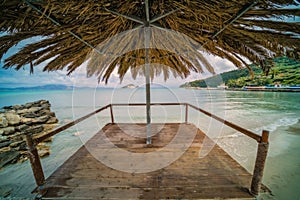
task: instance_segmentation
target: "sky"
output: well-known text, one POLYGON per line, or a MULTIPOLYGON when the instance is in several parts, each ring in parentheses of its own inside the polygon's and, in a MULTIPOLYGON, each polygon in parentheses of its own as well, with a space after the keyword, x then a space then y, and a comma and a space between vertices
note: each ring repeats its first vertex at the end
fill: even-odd
MULTIPOLYGON (((68 76, 66 70, 57 71, 53 72, 42 72, 43 66, 44 65, 40 65, 34 68, 34 73, 30 74, 28 65, 18 71, 12 68, 8 69, 2 69, 3 61, 1 61, 0 78, 0 88, 5 88, 26 87, 37 86, 51 84, 62 84, 71 86, 84 87, 121 87, 128 84, 133 84, 141 86, 145 84, 145 77, 141 76, 136 78, 136 81, 132 78, 130 73, 128 72, 121 83, 116 71, 114 71, 107 84, 103 82, 98 83, 98 79, 94 76, 87 79, 86 72, 86 64, 81 65, 75 72, 68 76)), ((208 72, 202 73, 204 74, 193 73, 185 79, 178 77, 177 78, 171 77, 166 81, 164 81, 163 76, 155 77, 153 83, 176 87, 186 82, 202 79, 213 75, 208 72)), ((226 60, 222 59, 218 57, 209 56, 210 63, 214 66, 217 74, 225 71, 229 71, 235 68, 233 64, 226 60)))
MULTIPOLYGON (((63 70, 52 72, 43 72, 43 69, 46 64, 47 63, 43 63, 35 67, 34 68, 34 73, 30 75, 29 65, 25 66, 18 71, 13 68, 3 69, 4 64, 4 60, 18 51, 22 47, 29 43, 35 42, 40 40, 42 38, 32 38, 22 42, 18 45, 13 47, 5 54, 1 60, 0 65, 0 88, 5 88, 28 87, 45 85, 52 84, 62 84, 70 86, 83 87, 121 87, 128 84, 134 84, 142 87, 145 83, 145 77, 141 76, 137 77, 135 81, 131 76, 130 72, 127 73, 125 77, 121 83, 116 71, 113 72, 107 84, 103 82, 98 83, 98 79, 94 76, 87 79, 86 72, 86 67, 87 63, 82 64, 79 68, 74 71, 71 75, 67 76, 67 71, 63 70)), ((172 87, 177 87, 180 85, 190 81, 206 78, 213 75, 206 71, 201 74, 195 73, 191 73, 191 75, 185 79, 179 77, 175 78, 171 76, 167 81, 164 81, 163 76, 155 77, 153 83, 164 85, 172 87)), ((217 57, 210 55, 205 55, 207 59, 215 69, 215 71, 217 74, 235 69, 234 65, 227 60, 217 57)))
MULTIPOLYGON (((19 44, 13 47, 1 58, 0 65, 0 88, 30 87, 34 86, 38 86, 50 84, 62 84, 70 86, 83 87, 121 87, 128 84, 134 84, 142 87, 145 83, 145 77, 138 77, 135 81, 131 76, 129 71, 121 83, 115 70, 112 75, 107 84, 102 82, 98 83, 97 77, 93 77, 87 78, 86 73, 86 62, 81 66, 74 72, 71 75, 67 76, 67 72, 66 70, 51 72, 43 72, 45 62, 34 68, 34 73, 30 74, 29 70, 29 66, 25 66, 17 72, 14 68, 7 69, 3 69, 4 60, 18 51, 22 47, 29 43, 35 42, 41 40, 41 37, 37 37, 35 38, 31 38, 23 41, 19 44)), ((185 79, 177 78, 172 77, 165 82, 162 77, 154 77, 153 83, 173 87, 177 87, 182 84, 195 80, 204 79, 213 75, 206 71, 205 73, 201 74, 193 73, 185 79)), ((205 55, 206 58, 214 68, 217 74, 235 69, 236 69, 232 63, 227 60, 217 57, 210 55, 205 55)), ((290 17, 292 18, 281 19, 279 20, 287 21, 300 22, 300 17, 290 17)), ((0 36, 4 35, 6 33, 0 33, 0 36)))

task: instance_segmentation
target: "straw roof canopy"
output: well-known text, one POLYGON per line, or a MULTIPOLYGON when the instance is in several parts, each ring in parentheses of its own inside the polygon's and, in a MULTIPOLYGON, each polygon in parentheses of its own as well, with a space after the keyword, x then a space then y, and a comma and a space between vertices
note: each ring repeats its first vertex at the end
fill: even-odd
MULTIPOLYGON (((149 49, 150 63, 163 64, 162 68, 152 65, 151 76, 162 74, 168 79, 170 71, 174 76, 187 77, 191 71, 202 72, 204 68, 213 73, 215 69, 206 61, 204 52, 227 59, 233 63, 239 68, 248 67, 246 63, 245 58, 259 65, 266 71, 272 66, 271 58, 284 55, 300 60, 300 22, 279 20, 287 16, 300 16, 299 2, 295 0, 257 0, 253 1, 243 0, 149 0, 149 4, 143 0, 130 0, 126 1, 114 0, 87 0, 83 1, 65 0, 0 0, 0 31, 5 33, 0 36, 0 59, 13 46, 28 38, 39 36, 38 41, 25 46, 13 55, 5 59, 4 68, 12 68, 19 69, 29 64, 31 68, 45 62, 44 71, 51 71, 65 69, 71 73, 89 58, 88 76, 96 74, 102 80, 107 80, 115 68, 119 68, 118 72, 121 79, 129 69, 135 78, 138 74, 144 74, 144 67, 139 67, 146 63, 145 48, 133 48, 124 52, 117 48, 133 45, 137 45, 138 42, 127 43, 123 41, 130 41, 123 37, 122 45, 112 45, 108 48, 111 52, 123 52, 112 56, 112 59, 104 59, 109 55, 108 51, 103 57, 95 58, 94 55, 103 53, 103 46, 98 49, 98 45, 126 31, 148 25, 147 20, 146 4, 148 5, 150 20, 156 19, 149 27, 155 27, 159 30, 170 29, 185 35, 192 40, 188 43, 197 50, 192 60, 172 49, 172 44, 175 48, 185 48, 184 44, 174 37, 167 50, 154 46, 149 49), (289 7, 289 5, 297 5, 298 9, 289 7)), ((139 42, 143 37, 136 37, 139 42)))

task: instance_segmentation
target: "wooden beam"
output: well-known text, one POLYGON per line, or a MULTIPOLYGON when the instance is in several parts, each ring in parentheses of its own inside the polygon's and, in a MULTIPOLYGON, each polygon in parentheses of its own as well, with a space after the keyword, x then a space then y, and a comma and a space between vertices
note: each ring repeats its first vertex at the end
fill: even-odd
MULTIPOLYGON (((252 132, 233 123, 221 118, 202 109, 190 104, 186 103, 152 103, 150 102, 149 106, 172 106, 183 105, 187 105, 192 108, 203 113, 208 116, 213 118, 238 131, 254 139, 258 142, 264 142, 267 140, 267 136, 264 132, 262 137, 252 132)), ((67 129, 72 126, 86 119, 91 116, 108 108, 111 106, 145 106, 148 104, 144 103, 126 103, 128 104, 122 103, 117 103, 113 104, 110 104, 103 107, 78 119, 71 122, 48 133, 45 135, 35 138, 35 142, 37 143, 41 142, 49 137, 50 137, 62 131, 67 129)))
POLYGON ((259 0, 255 0, 252 4, 248 5, 246 8, 242 8, 235 17, 230 20, 226 25, 212 36, 212 38, 214 38, 226 29, 230 25, 237 20, 244 14, 248 11, 254 6, 258 3, 259 0))
MULTIPOLYGON (((212 40, 213 39, 216 37, 226 29, 234 22, 237 20, 244 14, 248 11, 259 2, 259 0, 255 0, 252 4, 248 5, 246 8, 242 8, 238 13, 236 16, 229 20, 229 22, 222 28, 211 36, 212 40)), ((205 46, 208 42, 207 40, 206 42, 201 45, 198 47, 197 48, 199 49, 205 46)))
POLYGON ((268 143, 269 133, 269 131, 265 130, 263 130, 262 135, 261 142, 266 143, 268 143))
MULTIPOLYGON (((186 103, 150 103, 151 106, 171 106, 182 105, 186 105, 186 103)), ((116 106, 144 106, 147 104, 143 103, 127 103, 129 104, 121 103, 115 103, 111 105, 116 106)))
POLYGON ((146 138, 147 136, 146 144, 151 144, 151 106, 150 83, 150 63, 149 56, 150 40, 150 36, 151 32, 150 25, 149 21, 150 21, 149 0, 145 0, 145 5, 146 21, 144 29, 144 34, 145 42, 144 40, 145 50, 145 71, 146 91, 146 113, 147 125, 146 138))
POLYGON ((145 72, 146 90, 146 109, 147 127, 147 139, 146 143, 149 144, 151 144, 151 105, 150 84, 150 70, 149 55, 149 51, 150 37, 151 31, 149 27, 145 27, 144 29, 145 43, 145 72))
POLYGON ((175 12, 179 11, 181 9, 178 8, 162 15, 155 17, 151 20, 150 20, 149 24, 150 22, 150 24, 159 20, 169 15, 174 13, 175 12))
POLYGON ((111 119, 111 123, 114 124, 115 123, 114 120, 113 110, 113 106, 114 105, 110 104, 110 111, 111 119))
POLYGON ((185 104, 185 122, 187 125, 188 121, 188 104, 185 104))
POLYGON ((110 104, 109 104, 88 114, 82 117, 64 125, 46 134, 41 136, 34 139, 37 144, 48 138, 57 134, 64 130, 65 130, 86 119, 106 109, 110 107, 110 104))
POLYGON ((161 30, 165 31, 168 29, 164 28, 157 23, 152 23, 151 22, 150 27, 154 27, 161 30))
POLYGON ((35 180, 36 183, 38 187, 38 192, 41 186, 45 183, 45 179, 44 174, 40 160, 36 146, 34 141, 32 137, 32 133, 28 132, 26 132, 25 135, 27 137, 25 137, 27 148, 28 155, 31 165, 31 166, 35 180))
POLYGON ((254 171, 251 183, 251 193, 256 196, 259 194, 261 186, 264 170, 269 147, 268 139, 269 131, 263 130, 262 135, 262 139, 260 143, 258 144, 257 155, 255 164, 254 171))
POLYGON ((130 16, 119 13, 115 11, 110 10, 106 8, 105 9, 105 10, 115 15, 120 16, 122 17, 130 20, 141 24, 144 25, 145 22, 141 19, 135 16, 130 16))
POLYGON ((248 130, 233 123, 219 117, 202 109, 190 104, 187 104, 191 107, 198 111, 199 111, 204 114, 224 124, 244 134, 254 139, 258 142, 260 142, 262 137, 248 130))
POLYGON ((150 18, 150 11, 149 4, 149 0, 145 0, 145 6, 146 20, 149 26, 150 18))
MULTIPOLYGON (((25 0, 25 3, 30 7, 39 13, 43 16, 45 17, 56 25, 58 26, 62 26, 61 23, 60 23, 56 20, 50 16, 49 15, 45 15, 45 13, 38 8, 32 4, 27 0, 25 0)), ((100 51, 91 44, 84 40, 79 36, 75 33, 71 31, 65 31, 67 32, 74 37, 83 43, 87 46, 91 48, 96 51, 96 52, 100 54, 104 54, 104 53, 100 51)))

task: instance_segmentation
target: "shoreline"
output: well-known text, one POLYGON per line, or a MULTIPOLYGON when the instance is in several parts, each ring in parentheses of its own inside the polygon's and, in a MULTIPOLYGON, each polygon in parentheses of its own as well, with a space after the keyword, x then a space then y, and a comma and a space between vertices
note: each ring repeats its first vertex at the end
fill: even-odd
POLYGON ((300 92, 300 89, 294 89, 278 88, 271 89, 267 88, 256 88, 258 89, 253 88, 249 89, 237 88, 209 88, 187 87, 182 87, 183 89, 200 90, 218 90, 235 91, 252 92, 252 91, 259 92, 300 92))
POLYGON ((276 89, 277 88, 272 89, 274 88, 271 89, 267 88, 260 88, 254 89, 256 88, 251 89, 253 88, 249 89, 237 88, 229 88, 224 90, 233 91, 251 91, 249 92, 253 91, 266 92, 300 92, 300 89, 292 89, 278 88, 276 89))

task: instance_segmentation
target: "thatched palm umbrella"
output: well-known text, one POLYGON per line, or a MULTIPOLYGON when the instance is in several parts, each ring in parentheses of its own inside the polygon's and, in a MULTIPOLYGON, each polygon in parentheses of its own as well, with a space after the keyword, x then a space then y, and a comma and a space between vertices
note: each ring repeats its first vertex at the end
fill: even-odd
MULTIPOLYGON (((98 45, 123 32, 128 30, 146 27, 144 36, 139 39, 145 46, 141 49, 134 49, 121 55, 115 54, 113 60, 108 61, 92 62, 98 59, 91 59, 91 64, 88 69, 88 75, 97 75, 100 80, 107 80, 115 68, 119 68, 118 72, 121 79, 127 71, 131 70, 134 77, 140 73, 146 75, 146 88, 149 92, 149 76, 163 73, 167 79, 170 70, 174 74, 183 77, 189 76, 190 71, 202 72, 204 67, 214 74, 214 71, 200 51, 196 51, 194 60, 189 60, 171 49, 150 48, 148 45, 151 40, 148 27, 154 27, 160 30, 169 29, 184 34, 197 43, 189 44, 195 48, 229 60, 238 68, 246 67, 251 71, 245 60, 245 58, 260 66, 267 73, 272 65, 272 57, 286 55, 296 59, 300 59, 299 46, 300 23, 275 20, 277 18, 283 18, 287 16, 300 16, 300 7, 294 9, 286 6, 292 5, 299 6, 298 1, 294 0, 205 0, 201 1, 193 0, 134 0, 130 1, 108 0, 88 0, 84 1, 60 0, 2 0, 0 4, 1 8, 0 19, 0 30, 8 34, 0 37, 0 58, 11 48, 23 40, 36 36, 42 36, 40 41, 26 46, 5 60, 4 68, 14 68, 18 70, 29 63, 32 71, 35 66, 47 61, 43 70, 48 71, 60 70, 66 68, 69 74, 77 68, 87 59, 96 54, 108 56, 117 52, 121 45, 110 45, 112 52, 103 52, 101 47, 97 49, 98 45), (161 64, 169 68, 162 69, 148 66, 153 62, 161 64), (138 67, 145 64, 145 68, 138 67)), ((150 126, 150 93, 147 93, 147 122, 150 126)))

